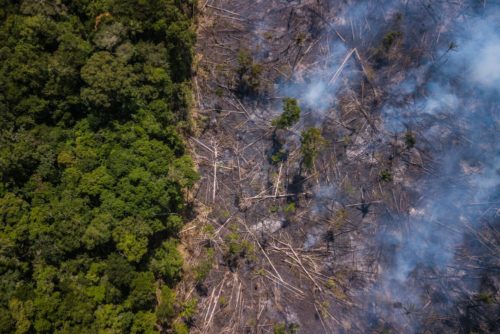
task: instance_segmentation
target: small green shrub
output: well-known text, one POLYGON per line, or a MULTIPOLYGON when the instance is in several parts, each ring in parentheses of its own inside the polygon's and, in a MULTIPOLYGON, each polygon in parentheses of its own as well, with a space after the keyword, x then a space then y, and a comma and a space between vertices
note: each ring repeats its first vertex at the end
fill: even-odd
POLYGON ((275 213, 279 211, 279 206, 277 205, 273 205, 269 208, 269 212, 271 213, 275 213))
POLYGON ((279 150, 271 156, 271 160, 272 164, 276 165, 280 163, 281 162, 286 161, 288 154, 287 150, 283 148, 282 148, 279 150))
POLYGON ((221 87, 217 87, 219 88, 216 88, 215 92, 216 96, 221 97, 223 96, 224 92, 222 88, 221 87))
POLYGON ((281 115, 277 118, 273 120, 272 125, 280 129, 284 129, 289 127, 293 125, 298 122, 300 118, 301 110, 299 105, 297 99, 291 98, 284 98, 283 103, 283 111, 281 115))
POLYGON ((242 96, 243 95, 254 94, 258 92, 260 85, 260 77, 263 71, 262 65, 255 63, 253 59, 248 50, 243 49, 239 52, 237 56, 238 66, 237 70, 238 78, 238 86, 237 90, 239 95, 242 96))
POLYGON ((175 292, 167 286, 163 286, 161 289, 161 303, 157 307, 156 311, 156 315, 158 319, 161 323, 166 323, 170 320, 175 316, 175 298, 176 300, 175 292))
POLYGON ((255 260, 255 251, 253 245, 247 240, 241 240, 240 234, 236 231, 232 231, 231 233, 227 234, 225 238, 227 250, 224 257, 227 262, 229 267, 232 269, 236 268, 238 265, 239 259, 247 257, 248 260, 251 261, 255 260))
POLYGON ((209 235, 210 236, 212 236, 215 231, 215 229, 213 225, 209 224, 205 225, 204 225, 202 229, 202 232, 209 235))
POLYGON ((384 37, 382 41, 382 46, 384 47, 385 51, 389 50, 389 49, 398 39, 402 37, 402 32, 398 31, 390 31, 392 32, 388 32, 384 37))
POLYGON ((204 259, 199 262, 195 269, 195 278, 196 282, 202 282, 207 277, 209 273, 212 268, 215 256, 214 257, 214 252, 213 248, 208 248, 205 255, 204 259))
POLYGON ((227 297, 221 296, 219 298, 219 305, 222 309, 223 308, 228 304, 228 302, 226 298, 227 297))
POLYGON ((403 34, 399 31, 390 31, 383 37, 381 42, 379 46, 373 49, 373 60, 376 66, 378 67, 382 66, 387 65, 388 58, 388 54, 390 50, 395 44, 399 40, 402 38, 403 34))
POLYGON ((489 305, 494 303, 495 302, 494 298, 491 293, 483 292, 480 293, 476 295, 476 299, 484 303, 489 305))
POLYGON ((198 301, 196 298, 192 298, 190 299, 184 303, 182 313, 181 311, 180 315, 187 323, 191 322, 196 312, 198 301))
POLYGON ((285 206, 284 209, 284 213, 286 214, 290 214, 294 212, 295 212, 296 208, 295 202, 291 202, 285 206))
POLYGON ((273 331, 274 334, 294 334, 298 333, 299 326, 298 325, 293 323, 291 324, 279 323, 274 326, 273 331))
POLYGON ((265 39, 269 41, 273 39, 274 35, 272 31, 268 31, 264 33, 263 36, 265 39))
POLYGON ((407 148, 410 149, 414 147, 416 143, 416 139, 414 135, 411 131, 409 131, 405 133, 405 143, 407 148))
POLYGON ((384 182, 391 182, 393 179, 392 173, 388 169, 384 169, 379 175, 380 180, 384 182))
POLYGON ((295 40, 296 44, 301 45, 306 41, 307 36, 304 32, 300 32, 296 35, 295 40))
POLYGON ((187 325, 183 322, 178 322, 173 324, 173 330, 175 334, 189 334, 189 329, 187 325))
POLYGON ((306 169, 311 169, 322 145, 324 145, 325 141, 323 137, 319 128, 311 128, 302 132, 301 145, 301 152, 303 156, 303 162, 306 169))
POLYGON ((274 334, 286 334, 286 325, 283 323, 279 323, 281 324, 276 324, 274 327, 274 331, 273 329, 274 334))

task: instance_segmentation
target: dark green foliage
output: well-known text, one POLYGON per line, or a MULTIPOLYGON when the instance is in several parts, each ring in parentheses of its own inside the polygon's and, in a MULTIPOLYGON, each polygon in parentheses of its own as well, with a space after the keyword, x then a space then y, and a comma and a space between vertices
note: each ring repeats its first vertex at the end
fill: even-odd
POLYGON ((293 98, 284 98, 283 103, 283 111, 281 115, 277 118, 273 120, 272 124, 278 128, 282 129, 290 127, 299 121, 300 117, 301 110, 297 100, 293 98))
POLYGON ((135 314, 134 321, 132 325, 131 332, 133 334, 150 334, 158 332, 156 325, 157 319, 155 313, 150 312, 141 311, 135 314))
POLYGON ((391 31, 384 36, 382 41, 382 45, 385 51, 389 50, 389 49, 395 42, 397 40, 402 37, 402 33, 399 31, 391 31))
POLYGON ((326 142, 321 134, 321 130, 317 128, 310 128, 302 132, 301 143, 301 151, 303 158, 303 163, 306 169, 310 169, 314 166, 314 162, 322 146, 326 142))
POLYGON ((269 160, 273 165, 277 165, 287 160, 289 154, 288 149, 285 145, 287 140, 288 132, 284 129, 275 128, 273 132, 272 139, 273 146, 270 151, 271 156, 269 160))
POLYGON ((157 277, 161 278, 167 282, 173 283, 180 279, 181 275, 182 265, 182 258, 180 254, 177 249, 177 244, 173 238, 164 242, 161 247, 156 250, 152 258, 151 257, 150 267, 157 277))
POLYGON ((391 171, 387 169, 381 171, 379 175, 380 180, 384 182, 390 182, 394 179, 393 178, 391 171))
POLYGON ((293 324, 280 323, 278 324, 276 324, 273 329, 274 334, 293 334, 298 333, 299 327, 297 324, 291 323, 293 324))
POLYGON ((227 250, 224 257, 230 269, 233 270, 238 267, 239 259, 244 258, 248 255, 252 255, 253 251, 252 245, 246 240, 242 240, 241 235, 234 230, 233 232, 229 233, 225 236, 225 242, 227 250))
POLYGON ((135 310, 135 311, 152 309, 155 302, 155 288, 154 284, 155 280, 154 275, 150 272, 139 272, 136 276, 130 285, 130 292, 128 298, 131 308, 135 310))
POLYGON ((403 33, 399 31, 390 31, 384 35, 381 42, 379 46, 373 49, 373 59, 375 67, 379 68, 383 66, 388 65, 389 55, 390 52, 397 43, 399 41, 403 39, 403 33))
POLYGON ((163 286, 161 290, 161 301, 156 310, 156 315, 159 321, 163 323, 167 323, 175 314, 175 293, 167 286, 163 286))
POLYGON ((271 153, 270 162, 275 165, 287 160, 289 151, 285 147, 286 137, 284 129, 288 128, 292 126, 300 120, 300 107, 298 101, 295 99, 287 97, 283 99, 283 111, 280 116, 272 121, 272 125, 276 127, 276 128, 273 134, 273 147, 271 153))
POLYGON ((271 156, 271 162, 275 165, 279 164, 281 162, 286 161, 286 160, 288 156, 288 151, 284 148, 280 148, 278 151, 271 156))
POLYGON ((177 334, 189 334, 189 329, 185 323, 183 322, 178 322, 180 323, 176 323, 173 325, 174 333, 177 334))
POLYGON ((481 302, 489 305, 494 303, 495 302, 495 298, 494 297, 491 293, 486 292, 482 292, 475 295, 475 299, 481 302))
POLYGON ((182 312, 180 314, 184 321, 188 323, 192 322, 193 318, 195 314, 198 303, 198 300, 195 298, 191 298, 184 303, 182 308, 182 312))
POLYGON ((283 210, 285 214, 291 214, 295 212, 296 208, 295 202, 291 202, 289 203, 285 206, 283 210))
POLYGON ((200 283, 201 282, 207 277, 213 265, 215 256, 214 255, 214 249, 212 248, 208 248, 204 257, 199 262, 199 263, 195 269, 195 278, 196 282, 200 283))
POLYGON ((253 59, 248 50, 243 49, 239 52, 237 56, 238 64, 237 72, 238 78, 238 82, 237 93, 241 96, 247 95, 251 95, 257 93, 261 84, 260 79, 263 69, 261 64, 255 63, 253 59))
POLYGON ((410 131, 409 131, 405 133, 405 143, 407 148, 410 149, 414 147, 416 143, 416 139, 414 133, 410 131))
POLYGON ((14 331, 15 327, 15 320, 13 319, 9 310, 5 308, 0 308, 0 332, 3 333, 10 333, 14 331))
POLYGON ((181 276, 182 259, 177 251, 175 238, 182 225, 182 214, 185 207, 183 191, 198 179, 190 158, 186 154, 181 134, 187 127, 189 100, 189 82, 194 35, 188 3, 175 0, 152 0, 0 1, 0 167, 0 332, 35 333, 157 333, 155 324, 161 321, 165 329, 175 315, 173 295, 162 294, 163 311, 157 314, 157 287, 175 283, 181 276))

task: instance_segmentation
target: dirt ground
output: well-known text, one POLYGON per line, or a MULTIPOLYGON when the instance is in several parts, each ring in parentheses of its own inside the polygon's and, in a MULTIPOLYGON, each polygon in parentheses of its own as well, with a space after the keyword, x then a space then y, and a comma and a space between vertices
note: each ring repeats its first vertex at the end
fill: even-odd
MULTIPOLYGON (((399 93, 410 73, 418 72, 440 42, 436 41, 437 25, 445 44, 447 18, 430 19, 432 7, 423 12, 406 11, 402 20, 390 1, 367 1, 368 5, 358 8, 350 1, 301 0, 287 1, 201 0, 199 4, 199 25, 196 62, 194 118, 197 130, 189 142, 202 177, 192 196, 197 215, 183 232, 187 262, 192 277, 181 286, 185 297, 198 299, 198 311, 191 329, 193 333, 433 333, 473 332, 479 328, 488 333, 498 320, 493 315, 498 309, 498 273, 485 276, 478 272, 494 301, 489 305, 463 302, 474 298, 478 289, 468 285, 466 277, 473 274, 465 268, 440 270, 420 265, 400 282, 393 272, 405 247, 400 241, 422 232, 413 226, 413 218, 428 214, 420 206, 442 170, 436 158, 449 145, 462 141, 459 132, 448 133, 446 129, 455 128, 455 119, 422 115, 418 121, 399 128, 390 123, 388 101, 397 106, 408 103, 399 93), (311 168, 305 167, 301 147, 301 132, 312 127, 319 128, 324 140, 311 168), (301 120, 288 129, 276 129, 271 122, 281 114, 283 97, 296 97, 301 105, 301 120), (437 127, 439 143, 427 133, 432 126, 437 127), (287 158, 273 159, 281 148, 287 158), (397 34, 404 31, 404 40, 397 34), (412 303, 412 294, 419 295, 412 303)), ((470 243, 461 244, 459 250, 468 257, 482 258, 481 265, 498 269, 498 240, 492 239, 499 221, 493 220, 494 233, 474 229, 470 243), (478 239, 488 251, 476 246, 478 239)), ((458 6, 445 9, 457 14, 462 8, 458 6)), ((445 226, 431 231, 439 236, 445 226)), ((485 151, 495 149, 486 144, 485 151)), ((422 242, 437 242, 431 238, 422 242)))

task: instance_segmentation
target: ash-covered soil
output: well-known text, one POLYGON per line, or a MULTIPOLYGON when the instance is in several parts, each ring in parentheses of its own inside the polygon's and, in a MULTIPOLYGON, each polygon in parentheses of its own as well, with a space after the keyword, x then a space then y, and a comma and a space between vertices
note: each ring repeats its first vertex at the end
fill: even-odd
POLYGON ((499 291, 499 114, 498 110, 500 18, 499 6, 486 1, 339 1, 319 0, 285 1, 204 0, 200 2, 195 89, 197 133, 189 140, 202 177, 196 190, 194 204, 198 215, 185 231, 186 252, 192 267, 192 284, 183 286, 185 296, 198 299, 198 309, 191 329, 193 333, 491 333, 499 331, 499 291), (278 129, 271 122, 280 115, 285 97, 297 98, 301 109, 300 121, 287 129, 278 129), (322 134, 311 166, 304 162, 303 130, 318 128, 322 134))

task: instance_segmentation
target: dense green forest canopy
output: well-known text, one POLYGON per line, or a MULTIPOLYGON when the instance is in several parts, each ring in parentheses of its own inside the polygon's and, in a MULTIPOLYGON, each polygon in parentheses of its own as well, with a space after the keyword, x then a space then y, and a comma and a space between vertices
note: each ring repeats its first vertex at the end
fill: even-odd
MULTIPOLYGON (((175 296, 171 289, 181 275, 182 259, 177 250, 176 237, 182 223, 182 214, 185 207, 183 191, 196 181, 197 176, 183 144, 182 133, 189 129, 189 84, 194 33, 192 29, 193 2, 179 0, 0 0, 0 333, 152 333, 172 326, 172 319, 183 309, 174 302, 175 296)), ((186 332, 187 320, 174 326, 177 332, 186 332)))

